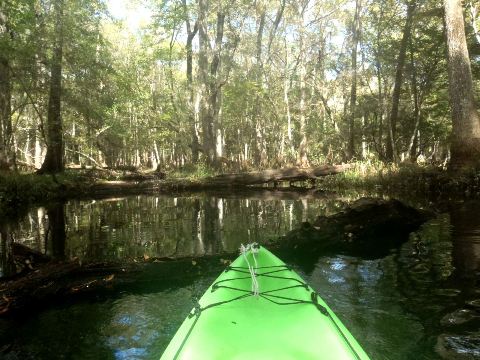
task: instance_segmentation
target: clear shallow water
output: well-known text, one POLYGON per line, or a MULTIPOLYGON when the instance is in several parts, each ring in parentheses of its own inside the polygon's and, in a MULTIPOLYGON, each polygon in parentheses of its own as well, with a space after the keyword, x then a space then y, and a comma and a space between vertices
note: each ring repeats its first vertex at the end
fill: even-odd
MULTIPOLYGON (((458 205, 426 224, 400 247, 391 251, 387 257, 372 260, 338 254, 320 256, 314 265, 298 263, 292 265, 323 297, 374 359, 480 359, 480 203, 458 205)), ((9 224, 9 230, 17 241, 56 256, 89 260, 129 260, 140 257, 213 253, 220 250, 235 250, 242 242, 266 240, 284 234, 304 221, 311 221, 317 216, 339 212, 348 200, 327 196, 296 200, 264 199, 251 195, 247 198, 201 196, 175 198, 144 196, 98 201, 74 201, 60 207, 32 209, 28 216, 17 224, 9 224), (66 239, 55 239, 56 226, 48 224, 59 218, 65 218, 66 239)), ((159 283, 158 269, 153 263, 140 275, 137 283, 61 305, 55 305, 39 313, 0 321, 0 358, 17 359, 157 359, 192 306, 192 298, 202 294, 218 274, 222 265, 216 264, 199 270, 194 278, 159 283)), ((5 272, 8 268, 3 261, 1 270, 5 272)))

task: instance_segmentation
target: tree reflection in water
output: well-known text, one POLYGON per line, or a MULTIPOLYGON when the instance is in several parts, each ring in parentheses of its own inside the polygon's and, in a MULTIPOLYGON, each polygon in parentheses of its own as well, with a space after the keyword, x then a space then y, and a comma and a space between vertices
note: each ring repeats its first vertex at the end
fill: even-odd
MULTIPOLYGON (((427 359, 456 358, 460 352, 475 359, 479 348, 480 308, 479 274, 480 264, 480 203, 468 203, 452 209, 427 223, 399 248, 393 249, 384 256, 367 258, 359 255, 325 254, 315 259, 303 274, 328 302, 374 359, 389 353, 392 359, 417 358, 427 359)), ((99 201, 71 201, 66 204, 34 209, 20 223, 0 226, 0 269, 4 274, 12 265, 11 249, 12 239, 54 257, 69 259, 76 257, 84 261, 125 260, 147 256, 191 255, 236 250, 241 243, 271 239, 286 233, 303 221, 338 212, 345 206, 345 200, 331 197, 298 199, 245 197, 214 195, 180 197, 141 196, 99 201)), ((194 280, 197 291, 192 291, 192 283, 164 283, 165 276, 159 281, 159 274, 145 272, 134 286, 120 289, 117 297, 103 301, 81 304, 47 312, 39 319, 31 321, 14 333, 19 344, 27 344, 35 351, 47 353, 51 346, 61 351, 54 329, 62 329, 62 319, 72 316, 80 322, 76 325, 67 324, 76 342, 69 343, 86 356, 112 353, 125 355, 140 350, 139 358, 152 358, 160 354, 191 306, 191 293, 201 294, 218 272, 208 273, 203 269, 194 280), (76 344, 85 335, 82 349, 76 344), (97 314, 99 321, 95 321, 87 314, 97 314), (50 334, 44 332, 46 328, 52 329, 50 334)), ((305 264, 297 263, 297 270, 306 269, 305 264)))
POLYGON ((90 201, 74 201, 31 210, 27 216, 19 222, 15 234, 16 241, 48 255, 60 259, 70 259, 77 258, 83 261, 131 261, 135 258, 211 254, 226 251, 236 251, 242 242, 261 242, 284 234, 304 220, 313 220, 316 216, 337 211, 345 206, 345 202, 332 198, 319 201, 312 199, 300 201, 296 200, 269 199, 269 200, 215 196, 169 197, 136 196, 118 199, 90 201))
POLYGON ((6 276, 10 276, 16 273, 16 268, 14 259, 13 254, 13 244, 14 240, 10 225, 0 222, 0 277, 6 276))
POLYGON ((454 265, 456 270, 457 276, 469 279, 474 279, 480 273, 480 202, 471 201, 450 210, 453 233, 453 253, 454 265))
POLYGON ((48 225, 48 229, 45 234, 46 254, 52 258, 58 260, 65 260, 66 234, 65 204, 61 203, 55 203, 57 204, 50 205, 47 209, 48 225))

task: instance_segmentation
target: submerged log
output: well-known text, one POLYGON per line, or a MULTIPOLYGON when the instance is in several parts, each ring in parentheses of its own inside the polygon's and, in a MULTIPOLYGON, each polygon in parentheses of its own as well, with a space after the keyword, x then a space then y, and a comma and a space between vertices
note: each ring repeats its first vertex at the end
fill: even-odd
MULTIPOLYGON (((16 262, 28 264, 23 273, 8 279, 0 280, 0 316, 26 307, 32 310, 38 309, 43 304, 50 304, 52 300, 89 293, 93 291, 116 288, 125 284, 133 285, 149 269, 155 272, 155 281, 168 283, 175 281, 183 282, 205 274, 205 268, 217 272, 237 256, 237 252, 191 257, 140 258, 128 263, 105 263, 83 264, 76 260, 59 262, 30 251, 24 247, 14 247, 16 262)), ((329 253, 346 253, 369 258, 384 256, 391 250, 407 240, 409 233, 419 228, 419 226, 432 217, 430 213, 407 206, 396 200, 364 199, 358 201, 342 212, 328 217, 319 217, 313 224, 305 223, 299 228, 278 239, 265 243, 267 247, 287 262, 300 264, 307 272, 311 269, 320 255, 329 253)))
POLYGON ((325 165, 313 168, 300 168, 294 167, 282 169, 274 169, 242 173, 224 174, 211 177, 205 179, 205 182, 214 185, 224 186, 233 185, 255 185, 275 182, 286 181, 292 182, 297 181, 314 180, 323 176, 338 174, 350 168, 350 164, 344 164, 342 165, 325 165))
POLYGON ((206 274, 217 274, 231 261, 226 254, 196 258, 187 257, 174 259, 170 258, 149 259, 142 262, 138 260, 130 263, 95 263, 83 264, 77 260, 65 262, 51 261, 21 277, 16 277, 0 281, 0 317, 9 315, 25 309, 32 311, 38 310, 45 306, 50 306, 56 301, 67 298, 84 296, 93 292, 118 290, 126 286, 130 288, 138 283, 144 284, 146 273, 152 273, 152 282, 156 289, 167 286, 173 282, 178 283, 190 282, 199 277, 206 274))
POLYGON ((318 259, 319 254, 336 253, 342 253, 371 259, 384 257, 393 249, 398 247, 407 240, 410 233, 416 230, 424 223, 433 217, 433 213, 408 206, 399 201, 368 198, 362 198, 354 203, 342 212, 327 217, 323 216, 318 217, 313 223, 303 223, 301 227, 290 232, 274 243, 276 251, 279 255, 292 261, 298 260, 303 261, 308 258, 318 259))

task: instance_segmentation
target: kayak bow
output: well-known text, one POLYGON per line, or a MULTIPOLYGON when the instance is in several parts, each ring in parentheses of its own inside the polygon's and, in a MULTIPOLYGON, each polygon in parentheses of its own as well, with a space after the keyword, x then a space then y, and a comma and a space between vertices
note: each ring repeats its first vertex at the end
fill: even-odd
POLYGON ((194 360, 267 360, 314 359, 325 360, 358 359, 363 360, 370 359, 355 339, 319 295, 298 275, 287 265, 266 249, 255 244, 243 248, 242 254, 221 274, 205 293, 182 324, 162 356, 161 360, 183 359, 194 360))

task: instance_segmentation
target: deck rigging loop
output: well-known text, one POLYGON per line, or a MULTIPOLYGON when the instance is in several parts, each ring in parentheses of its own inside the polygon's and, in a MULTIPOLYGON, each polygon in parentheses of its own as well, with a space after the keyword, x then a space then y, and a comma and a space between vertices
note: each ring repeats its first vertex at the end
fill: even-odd
POLYGON ((256 255, 261 247, 256 242, 245 245, 241 244, 240 249, 240 253, 244 258, 247 264, 250 274, 252 282, 252 295, 258 298, 260 292, 259 289, 259 284, 257 278, 256 270, 258 269, 258 265, 256 255), (251 253, 254 261, 254 265, 250 264, 248 257, 248 253, 251 253))

